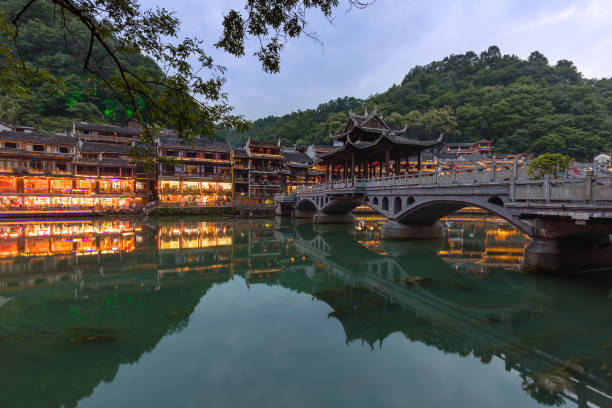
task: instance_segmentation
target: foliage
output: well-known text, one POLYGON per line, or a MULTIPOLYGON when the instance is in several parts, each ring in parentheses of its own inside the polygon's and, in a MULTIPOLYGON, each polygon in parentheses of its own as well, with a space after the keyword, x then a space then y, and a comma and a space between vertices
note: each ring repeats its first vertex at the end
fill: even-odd
POLYGON ((546 153, 529 162, 528 174, 531 178, 540 179, 547 175, 551 175, 555 178, 562 176, 570 168, 573 158, 563 154, 557 153, 546 153))
MULTIPOLYGON (((199 38, 179 38, 180 23, 173 13, 163 8, 144 10, 136 0, 0 0, 0 106, 10 104, 10 99, 19 98, 19 105, 29 93, 28 107, 17 112, 20 121, 48 130, 56 130, 58 126, 67 127, 72 119, 101 121, 103 112, 110 122, 122 122, 134 116, 150 127, 168 127, 178 130, 180 137, 190 138, 194 135, 213 136, 217 127, 244 130, 248 124, 241 116, 234 115, 223 90, 225 68, 215 64, 204 48, 204 44, 199 38)), ((331 19, 333 9, 338 6, 339 0, 245 0, 244 14, 232 9, 224 18, 222 36, 216 46, 237 57, 245 55, 245 43, 250 36, 258 37, 260 48, 255 52, 266 72, 279 72, 280 52, 286 40, 306 33, 306 11, 314 9, 331 19)), ((347 0, 350 6, 365 7, 368 3, 360 0, 347 0)), ((15 111, 7 110, 0 113, 3 117, 16 116, 15 111)))
POLYGON ((362 105, 364 101, 356 98, 346 97, 336 99, 320 105, 315 109, 311 109, 304 111, 299 111, 280 117, 271 116, 254 121, 249 131, 243 134, 232 131, 219 131, 219 135, 227 139, 230 144, 237 145, 244 143, 249 136, 259 140, 281 141, 282 145, 290 145, 296 143, 300 145, 305 145, 314 143, 329 144, 329 135, 341 132, 348 119, 348 112, 362 105))
POLYGON ((492 46, 478 55, 473 52, 449 56, 440 61, 412 68, 399 85, 394 85, 383 93, 374 95, 363 101, 345 97, 321 105, 316 109, 300 111, 279 117, 272 116, 255 121, 250 131, 243 136, 230 132, 224 133, 233 145, 242 142, 248 137, 269 140, 280 140, 286 144, 329 143, 328 133, 336 128, 340 113, 346 114, 351 109, 357 113, 371 112, 375 109, 394 127, 401 128, 405 125, 416 138, 429 138, 444 132, 444 141, 471 142, 485 138, 493 140, 498 152, 541 154, 547 152, 564 152, 582 161, 590 160, 600 151, 612 151, 612 79, 584 79, 570 60, 562 60, 553 65, 540 53, 535 51, 525 60, 513 55, 502 55, 498 47, 492 46))

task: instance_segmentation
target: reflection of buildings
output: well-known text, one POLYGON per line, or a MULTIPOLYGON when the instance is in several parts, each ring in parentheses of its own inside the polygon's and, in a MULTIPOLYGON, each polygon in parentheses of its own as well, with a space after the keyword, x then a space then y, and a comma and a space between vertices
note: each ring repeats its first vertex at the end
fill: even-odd
POLYGON ((79 280, 91 265, 91 261, 85 258, 95 258, 96 265, 107 259, 106 255, 128 253, 134 250, 137 241, 143 238, 136 235, 142 232, 142 227, 129 221, 76 221, 4 223, 0 223, 0 288, 11 289, 51 284, 57 282, 79 280))
MULTIPOLYGON (((448 353, 477 356, 484 364, 496 358, 504 361, 506 369, 516 371, 524 380, 524 389, 540 402, 586 401, 598 406, 608 406, 610 385, 604 378, 608 371, 600 366, 610 363, 607 347, 582 334, 599 319, 588 310, 604 310, 610 300, 596 292, 586 304, 573 299, 570 290, 512 272, 485 279, 457 272, 436 255, 437 244, 377 243, 376 220, 359 220, 359 230, 352 232, 343 227, 302 225, 283 229, 270 221, 230 222, 163 222, 153 230, 129 223, 113 221, 3 225, 0 238, 22 240, 31 237, 75 239, 86 237, 133 240, 126 248, 106 253, 99 247, 95 256, 74 255, 59 247, 54 254, 28 257, 41 260, 28 271, 18 271, 20 257, 7 252, 0 270, 0 281, 7 282, 31 272, 36 285, 55 286, 21 292, 19 287, 0 287, 0 296, 12 296, 11 304, 0 307, 0 330, 20 334, 54 327, 34 347, 28 338, 2 344, 11 368, 15 363, 33 371, 30 380, 43 383, 60 369, 71 389, 49 386, 44 393, 15 393, 11 382, 0 384, 0 390, 14 398, 44 398, 45 404, 9 404, 13 406, 34 406, 68 404, 85 396, 101 381, 113 379, 120 364, 137 361, 144 352, 152 349, 165 334, 183 329, 195 307, 212 286, 241 275, 249 286, 258 283, 278 285, 300 293, 308 293, 332 307, 329 316, 337 319, 344 329, 347 341, 381 345, 393 332, 448 353), (76 328, 69 336, 116 336, 122 338, 110 347, 95 348, 97 354, 87 359, 70 358, 74 350, 60 347, 50 339, 62 338, 64 327, 76 328), (32 350, 27 359, 12 359, 12 350, 32 350), (572 347, 560 347, 557 339, 566 335, 572 347), (560 382, 546 373, 566 372, 560 382), (578 326, 568 332, 568 314, 578 326), (590 359, 577 360, 584 352, 590 359), (544 330, 548 336, 533 335, 544 330), (108 333, 95 327, 109 327, 108 333)), ((465 220, 461 230, 454 227, 448 242, 459 242, 467 250, 515 244, 512 235, 480 233, 472 241, 469 222, 465 220)), ((488 230, 495 231, 501 225, 489 222, 488 230)))
POLYGON ((493 268, 501 268, 518 271, 520 269, 523 258, 524 250, 528 243, 528 237, 510 225, 502 219, 486 215, 474 215, 467 214, 448 217, 442 220, 446 224, 445 237, 442 248, 437 253, 445 261, 453 264, 458 268, 465 269, 476 274, 486 274, 493 268))
POLYGON ((356 241, 365 247, 375 252, 378 252, 382 250, 382 240, 380 234, 381 226, 386 222, 386 218, 378 215, 368 215, 364 216, 357 216, 355 222, 355 231, 354 233, 356 241))

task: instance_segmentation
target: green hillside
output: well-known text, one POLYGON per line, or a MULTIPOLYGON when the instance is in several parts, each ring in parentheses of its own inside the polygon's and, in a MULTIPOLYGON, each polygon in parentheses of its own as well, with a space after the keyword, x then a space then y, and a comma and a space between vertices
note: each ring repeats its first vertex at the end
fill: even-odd
MULTIPOLYGON (((386 91, 363 100, 351 97, 340 98, 321 104, 317 108, 294 112, 280 117, 271 116, 254 121, 250 130, 242 134, 221 129, 216 136, 226 138, 232 145, 240 145, 249 137, 267 140, 280 140, 285 145, 329 142, 329 134, 340 132, 351 110, 358 114, 376 109, 393 126, 399 128, 406 126, 414 138, 433 138, 443 131, 446 141, 473 141, 485 138, 494 140, 498 152, 562 152, 580 160, 590 160, 598 151, 612 151, 612 79, 584 79, 572 62, 563 59, 552 66, 540 52, 533 52, 526 60, 510 55, 502 55, 497 47, 493 46, 479 54, 472 52, 450 56, 423 66, 414 67, 399 84, 395 84, 386 91)), ((69 129, 74 121, 123 125, 131 114, 99 80, 84 71, 82 50, 88 48, 88 31, 68 16, 68 30, 61 30, 61 19, 51 2, 35 2, 20 19, 18 43, 19 51, 27 62, 50 68, 53 74, 66 80, 63 91, 50 84, 29 86, 29 97, 0 93, 0 120, 34 126, 46 132, 69 129)), ((152 59, 138 54, 120 57, 133 71, 157 73, 159 68, 152 59)), ((28 0, 0 0, 0 12, 10 16, 28 0)), ((94 49, 93 59, 99 67, 112 73, 115 67, 100 49, 94 49)))
MULTIPOLYGON (((44 131, 56 131, 72 128, 72 121, 84 121, 92 123, 106 123, 123 125, 130 116, 131 112, 123 107, 109 90, 97 79, 83 70, 83 50, 87 49, 89 41, 89 32, 71 16, 67 16, 67 30, 62 30, 59 12, 50 2, 36 2, 19 18, 19 34, 17 44, 19 51, 26 62, 48 68, 56 77, 64 79, 65 87, 60 92, 55 85, 47 84, 31 86, 27 97, 3 94, 0 90, 0 120, 35 126, 44 131)), ((123 55, 119 58, 135 72, 160 72, 159 68, 153 60, 141 55, 123 55)), ((104 72, 112 72, 116 69, 112 62, 99 48, 95 48, 92 57, 96 65, 104 72)), ((22 0, 0 0, 0 11, 9 17, 13 15, 28 1, 22 0)), ((0 41, 10 41, 10 39, 0 37, 0 41)))
POLYGON ((540 52, 533 52, 526 60, 510 55, 502 55, 498 47, 493 46, 478 55, 473 52, 450 56, 423 66, 414 67, 399 85, 394 85, 384 93, 374 95, 364 101, 353 98, 341 98, 308 110, 295 112, 279 117, 272 116, 255 121, 250 131, 241 135, 229 132, 224 135, 235 145, 249 137, 268 140, 280 140, 285 144, 329 143, 328 134, 340 131, 350 109, 357 113, 377 109, 393 127, 407 126, 414 138, 431 138, 444 131, 446 141, 475 141, 485 137, 494 140, 497 152, 562 152, 580 160, 589 160, 599 151, 612 151, 612 79, 585 79, 570 60, 561 60, 552 66, 540 52))

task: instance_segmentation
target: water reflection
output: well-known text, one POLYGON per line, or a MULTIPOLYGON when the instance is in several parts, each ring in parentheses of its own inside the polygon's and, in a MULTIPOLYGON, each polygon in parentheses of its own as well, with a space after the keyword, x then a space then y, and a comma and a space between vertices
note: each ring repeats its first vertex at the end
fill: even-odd
MULTIPOLYGON (((152 351, 164 336, 184 330, 196 306, 213 286, 240 279, 248 286, 266 285, 308 294, 331 307, 330 317, 338 320, 342 326, 346 343, 360 342, 378 348, 395 332, 409 339, 458 356, 476 356, 486 365, 496 358, 504 361, 505 368, 521 377, 523 390, 543 405, 567 402, 605 406, 612 404, 610 326, 610 280, 607 276, 578 280, 533 278, 516 273, 527 239, 499 219, 476 215, 461 215, 444 220, 447 233, 442 241, 405 243, 380 241, 381 218, 361 217, 354 226, 314 226, 309 223, 295 225, 287 220, 239 221, 162 220, 151 225, 135 220, 1 223, 2 251, 0 262, 0 339, 5 369, 14 374, 0 384, 0 406, 74 406, 102 381, 113 381, 121 364, 137 362, 145 352, 152 351), (37 384, 38 393, 25 392, 31 384, 37 384)), ((263 332, 271 321, 260 320, 263 332)))

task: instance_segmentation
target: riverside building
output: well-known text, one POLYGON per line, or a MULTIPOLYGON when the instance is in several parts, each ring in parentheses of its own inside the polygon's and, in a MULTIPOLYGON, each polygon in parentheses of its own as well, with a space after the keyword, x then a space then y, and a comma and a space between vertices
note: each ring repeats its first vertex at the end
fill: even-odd
POLYGON ((252 206, 271 205, 275 193, 292 191, 298 186, 324 180, 324 172, 315 168, 313 159, 299 149, 282 149, 278 143, 249 140, 243 148, 232 149, 227 143, 196 138, 190 141, 181 140, 168 130, 153 140, 153 146, 146 147, 139 145, 141 130, 133 120, 132 127, 120 127, 79 123, 73 124, 72 133, 55 135, 39 133, 32 127, 10 125, 0 121, 0 214, 90 213, 97 212, 131 211, 152 202, 167 206, 222 206, 231 204, 252 206), (141 160, 134 160, 133 152, 137 151, 141 160))
POLYGON ((230 205, 232 198, 232 172, 231 149, 227 142, 215 141, 195 138, 190 141, 186 141, 173 137, 159 137, 157 145, 158 173, 157 189, 160 204, 165 205, 190 206, 217 206, 230 205))
POLYGON ((282 189, 284 193, 292 193, 298 186, 315 184, 317 182, 318 178, 324 174, 313 169, 314 161, 305 153, 294 148, 295 149, 281 149, 281 155, 283 156, 282 183, 282 189))
POLYGON ((281 192, 281 185, 282 181, 281 172, 283 164, 283 157, 281 153, 280 143, 269 142, 265 141, 256 141, 249 138, 245 146, 246 152, 249 158, 249 198, 260 204, 269 205, 273 205, 274 194, 281 192))
POLYGON ((76 154, 77 140, 71 137, 65 136, 45 135, 32 132, 5 131, 0 132, 0 211, 22 211, 27 212, 35 210, 44 211, 77 207, 82 204, 84 195, 74 174, 74 168, 73 161, 76 154))

